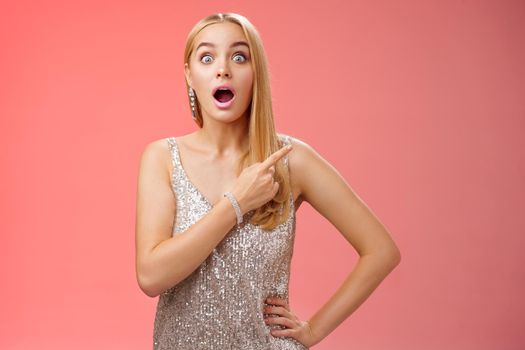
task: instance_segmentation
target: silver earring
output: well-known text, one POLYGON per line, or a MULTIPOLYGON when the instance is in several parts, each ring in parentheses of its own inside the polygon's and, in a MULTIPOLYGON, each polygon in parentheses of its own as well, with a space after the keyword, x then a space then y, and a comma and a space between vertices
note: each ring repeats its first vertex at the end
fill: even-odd
POLYGON ((190 87, 189 88, 188 93, 189 95, 191 108, 192 112, 192 116, 193 120, 197 121, 196 115, 195 98, 194 90, 190 87))

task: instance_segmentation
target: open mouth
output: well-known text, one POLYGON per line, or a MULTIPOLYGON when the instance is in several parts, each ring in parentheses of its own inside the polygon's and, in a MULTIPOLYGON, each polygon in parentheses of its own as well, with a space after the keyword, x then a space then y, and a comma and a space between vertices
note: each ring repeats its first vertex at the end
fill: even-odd
POLYGON ((232 91, 226 88, 219 88, 215 93, 214 95, 213 95, 216 100, 222 103, 225 103, 233 99, 234 95, 232 91))

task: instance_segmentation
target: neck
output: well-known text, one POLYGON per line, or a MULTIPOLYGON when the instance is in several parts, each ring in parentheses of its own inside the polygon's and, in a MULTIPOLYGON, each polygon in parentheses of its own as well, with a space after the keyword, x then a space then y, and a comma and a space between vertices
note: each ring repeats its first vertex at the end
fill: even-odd
POLYGON ((195 133, 197 140, 202 147, 207 149, 207 153, 214 158, 221 158, 241 154, 247 150, 248 146, 248 129, 249 125, 247 116, 243 116, 230 123, 224 123, 211 118, 207 118, 202 128, 195 133))

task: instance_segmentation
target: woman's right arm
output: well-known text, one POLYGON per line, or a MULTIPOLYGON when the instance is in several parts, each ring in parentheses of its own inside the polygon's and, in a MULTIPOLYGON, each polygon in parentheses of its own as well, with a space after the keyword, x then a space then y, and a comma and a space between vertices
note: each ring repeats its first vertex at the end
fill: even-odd
MULTIPOLYGON (((136 216, 136 272, 139 285, 145 294, 154 297, 182 281, 201 265, 237 222, 234 208, 228 198, 224 197, 205 215, 185 231, 172 236, 173 223, 176 216, 176 202, 170 179, 171 155, 165 140, 161 139, 147 145, 141 157, 138 180, 136 216)), ((287 147, 282 147, 262 162, 253 164, 242 171, 232 191, 239 204, 243 215, 250 210, 259 207, 273 198, 278 190, 278 182, 274 182, 273 177, 275 171, 274 164, 292 149, 287 147)))
POLYGON ((191 274, 209 255, 236 223, 235 211, 227 198, 223 197, 206 215, 184 232, 172 236, 173 223, 176 213, 176 203, 174 194, 171 188, 169 168, 171 161, 169 150, 165 140, 160 140, 149 143, 145 148, 141 156, 138 180, 136 215, 136 271, 138 284, 143 292, 151 297, 155 297, 169 288, 177 284, 191 274))

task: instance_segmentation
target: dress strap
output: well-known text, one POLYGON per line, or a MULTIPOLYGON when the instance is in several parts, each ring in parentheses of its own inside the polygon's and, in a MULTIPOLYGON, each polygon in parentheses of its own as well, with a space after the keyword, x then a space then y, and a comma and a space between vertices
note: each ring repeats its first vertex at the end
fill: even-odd
MULTIPOLYGON (((292 137, 288 135, 284 134, 280 134, 279 137, 282 142, 284 145, 288 145, 292 144, 292 137)), ((293 191, 290 191, 290 201, 289 199, 290 205, 290 207, 294 213, 295 207, 293 191)), ((289 168, 288 153, 283 157, 283 161, 289 172, 289 168)))
POLYGON ((180 169, 181 167, 181 163, 178 150, 177 142, 175 137, 169 137, 165 140, 167 140, 171 154, 171 157, 174 171, 180 169))
MULTIPOLYGON (((281 134, 280 133, 280 138, 284 145, 289 145, 293 142, 291 142, 291 138, 289 135, 281 134)), ((287 168, 288 166, 288 154, 286 154, 283 158, 284 163, 287 168)))

